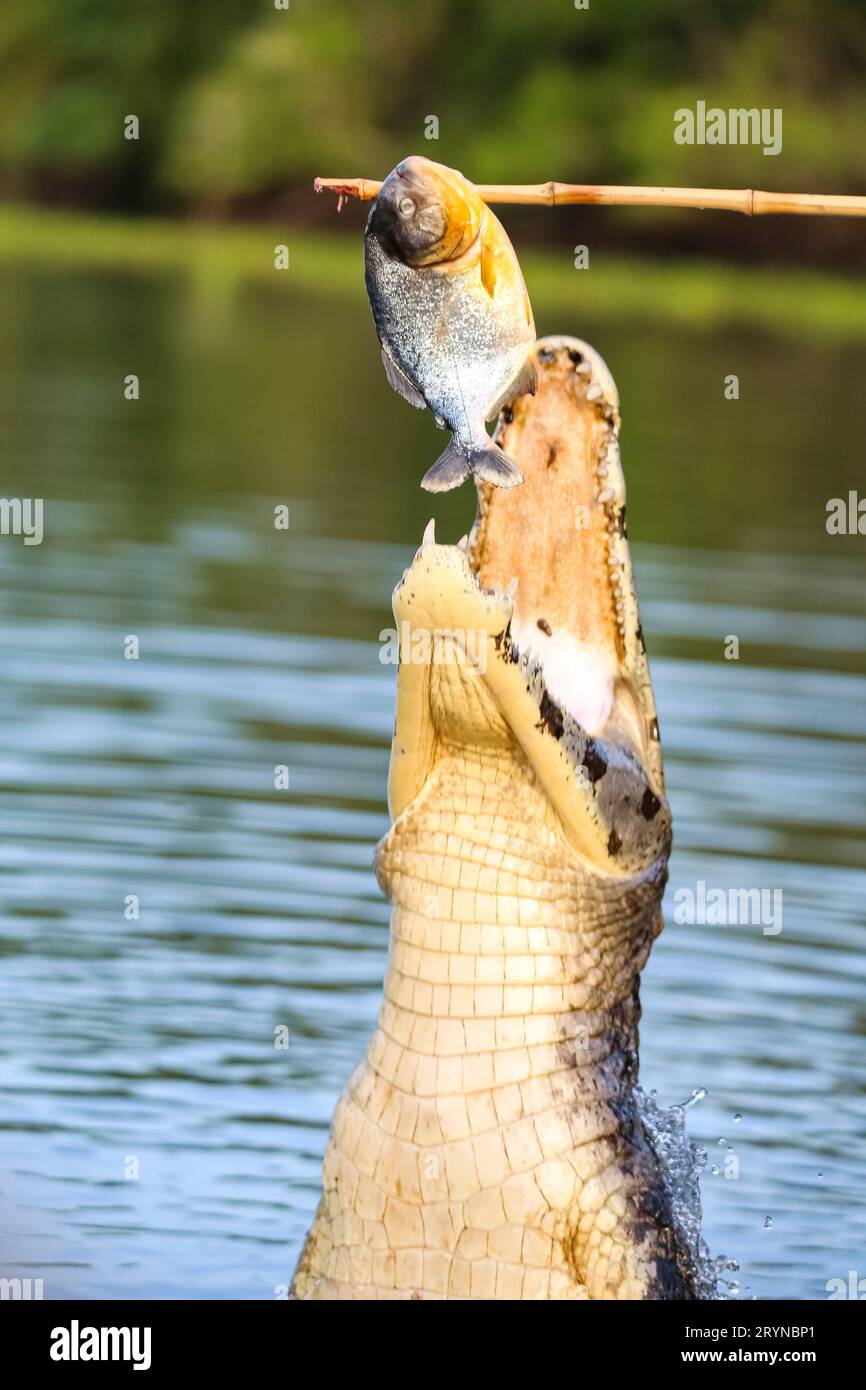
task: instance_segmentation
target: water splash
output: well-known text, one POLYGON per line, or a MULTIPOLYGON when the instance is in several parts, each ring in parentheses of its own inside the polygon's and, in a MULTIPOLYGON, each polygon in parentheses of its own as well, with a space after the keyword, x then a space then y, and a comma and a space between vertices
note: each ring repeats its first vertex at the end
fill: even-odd
POLYGON ((707 1160, 707 1150, 690 1140, 686 1131, 686 1111, 706 1096, 706 1088, 697 1088, 685 1103, 662 1108, 657 1104, 655 1091, 648 1094, 638 1087, 636 1093, 639 1113, 650 1144, 659 1162, 663 1184, 671 1207, 674 1220, 691 1254, 697 1274, 696 1298, 715 1301, 739 1297, 739 1283, 724 1277, 739 1270, 737 1262, 725 1256, 712 1257, 701 1233, 702 1214, 699 1181, 707 1160))

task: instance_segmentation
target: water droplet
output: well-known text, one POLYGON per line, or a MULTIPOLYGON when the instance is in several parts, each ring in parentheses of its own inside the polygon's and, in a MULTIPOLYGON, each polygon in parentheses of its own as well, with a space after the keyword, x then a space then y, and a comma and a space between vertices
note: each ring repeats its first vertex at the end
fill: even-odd
POLYGON ((824 1176, 822 1171, 819 1171, 817 1175, 819 1179, 823 1179, 823 1175, 824 1176))
POLYGON ((718 1141, 717 1141, 719 1146, 724 1146, 727 1142, 725 1138, 723 1137, 719 1137, 718 1141))
POLYGON ((705 1088, 695 1088, 689 1100, 667 1108, 659 1107, 655 1098, 637 1088, 637 1098, 641 1119, 648 1138, 659 1161, 664 1186, 676 1222, 690 1251, 696 1270, 696 1286, 699 1298, 715 1300, 726 1296, 725 1278, 736 1265, 725 1256, 711 1257, 701 1232, 700 1178, 708 1173, 706 1150, 689 1139, 686 1127, 688 1107, 708 1094, 705 1088))
POLYGON ((736 1123, 739 1123, 742 1119, 742 1114, 738 1112, 734 1114, 733 1118, 736 1123))
POLYGON ((715 1164, 711 1166, 711 1172, 713 1176, 719 1175, 721 1170, 720 1170, 719 1166, 715 1164))
POLYGON ((765 1216, 763 1226, 764 1224, 764 1229, 771 1229, 773 1225, 773 1221, 772 1217, 768 1215, 769 1216, 765 1216))

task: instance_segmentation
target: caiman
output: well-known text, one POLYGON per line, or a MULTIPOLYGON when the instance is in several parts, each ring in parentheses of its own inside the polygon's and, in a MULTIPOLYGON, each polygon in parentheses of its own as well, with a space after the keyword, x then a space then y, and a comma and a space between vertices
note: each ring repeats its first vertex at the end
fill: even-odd
POLYGON ((658 727, 628 548, 616 385, 598 353, 576 338, 547 338, 536 344, 539 393, 522 397, 501 413, 495 437, 524 473, 524 486, 505 492, 480 483, 478 513, 470 537, 458 546, 437 544, 431 527, 393 596, 401 649, 388 791, 393 825, 376 850, 376 876, 393 905, 388 964, 377 1031, 337 1105, 324 1161, 322 1198, 295 1273, 291 1296, 300 1299, 688 1299, 695 1296, 694 1261, 673 1219, 660 1168, 637 1106, 639 975, 662 923, 660 907, 671 841, 658 727))

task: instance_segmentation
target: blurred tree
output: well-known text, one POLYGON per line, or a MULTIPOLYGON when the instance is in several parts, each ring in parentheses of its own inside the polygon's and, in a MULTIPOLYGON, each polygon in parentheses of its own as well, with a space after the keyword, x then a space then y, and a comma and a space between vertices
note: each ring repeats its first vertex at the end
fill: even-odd
POLYGON ((276 10, 271 0, 152 0, 137 8, 109 0, 31 0, 0 13, 0 158, 6 190, 27 194, 67 188, 109 205, 227 207, 236 199, 271 195, 318 172, 380 174, 411 149, 419 149, 462 167, 478 180, 548 178, 649 182, 711 182, 864 191, 866 33, 861 0, 673 0, 608 0, 578 11, 569 0, 428 0, 416 6, 401 0, 291 0, 290 10, 276 10), (754 146, 677 146, 673 140, 673 112, 702 98, 710 105, 784 108, 784 154, 768 160, 754 146), (139 115, 142 135, 137 144, 122 139, 123 116, 139 115), (438 116, 440 141, 424 141, 424 119, 438 116))

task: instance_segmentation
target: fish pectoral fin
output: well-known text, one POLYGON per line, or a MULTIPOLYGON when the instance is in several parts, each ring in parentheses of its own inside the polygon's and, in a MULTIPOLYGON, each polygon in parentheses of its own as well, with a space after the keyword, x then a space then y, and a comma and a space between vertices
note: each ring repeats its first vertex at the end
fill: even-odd
POLYGON ((427 409, 427 403, 422 394, 398 365, 387 347, 382 343, 382 359, 386 377, 392 388, 413 406, 420 409, 427 409))
POLYGON ((501 411, 503 407, 524 394, 530 394, 534 396, 537 392, 539 384, 538 372, 534 361, 531 357, 521 368, 508 384, 500 397, 494 404, 487 419, 492 419, 501 411))
POLYGON ((492 239, 488 237, 482 237, 480 261, 480 270, 481 280, 485 290, 492 299, 495 295, 497 276, 496 251, 492 239))

